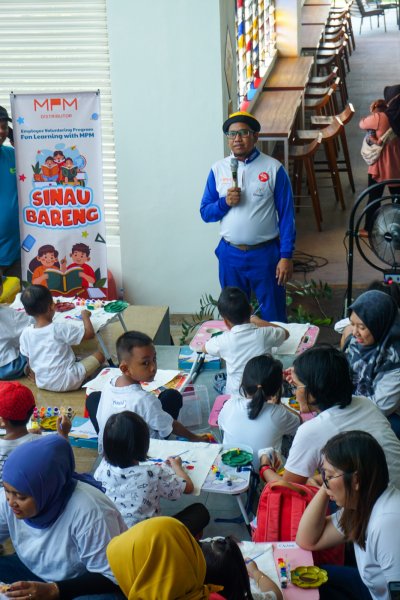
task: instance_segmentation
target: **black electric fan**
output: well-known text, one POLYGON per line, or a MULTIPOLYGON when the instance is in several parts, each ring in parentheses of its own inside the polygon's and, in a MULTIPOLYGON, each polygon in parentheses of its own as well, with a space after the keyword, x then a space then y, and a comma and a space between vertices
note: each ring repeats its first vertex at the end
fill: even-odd
POLYGON ((348 259, 348 275, 347 294, 345 306, 345 316, 352 301, 353 270, 354 262, 354 243, 363 259, 373 268, 383 273, 384 281, 391 281, 400 282, 400 196, 393 196, 388 193, 368 204, 369 193, 381 185, 400 188, 400 179, 393 179, 383 181, 364 190, 357 199, 350 214, 349 227, 347 234, 349 238, 348 259), (373 217, 373 222, 367 237, 360 235, 367 209, 378 207, 373 217), (379 259, 379 264, 375 259, 379 259))

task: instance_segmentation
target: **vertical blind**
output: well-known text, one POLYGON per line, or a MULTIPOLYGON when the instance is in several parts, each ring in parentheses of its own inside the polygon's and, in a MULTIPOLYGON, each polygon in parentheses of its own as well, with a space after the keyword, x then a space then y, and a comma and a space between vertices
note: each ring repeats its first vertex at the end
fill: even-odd
POLYGON ((275 12, 274 0, 236 0, 237 61, 238 105, 244 108, 253 95, 273 58, 276 51, 275 12))
POLYGON ((106 0, 40 0, 0 0, 0 45, 1 67, 0 104, 10 111, 9 92, 21 93, 99 91, 101 99, 103 176, 106 228, 108 242, 118 243, 119 235, 118 203, 111 93, 109 53, 106 8, 106 0))

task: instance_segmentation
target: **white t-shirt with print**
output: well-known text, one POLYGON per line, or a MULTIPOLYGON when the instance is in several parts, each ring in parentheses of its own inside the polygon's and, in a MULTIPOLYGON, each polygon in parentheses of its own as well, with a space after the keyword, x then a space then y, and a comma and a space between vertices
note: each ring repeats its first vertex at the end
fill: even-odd
POLYGON ((260 413, 256 419, 250 420, 248 416, 248 410, 249 400, 240 395, 234 395, 225 403, 218 417, 218 423, 224 434, 222 443, 234 446, 245 444, 251 446, 254 454, 253 461, 255 468, 259 468, 258 450, 267 447, 273 447, 280 452, 283 435, 295 435, 300 423, 299 417, 280 404, 265 403, 260 413))
POLYGON ((54 322, 44 327, 36 328, 33 324, 23 331, 20 340, 20 353, 28 358, 30 367, 34 371, 37 387, 53 391, 66 391, 79 389, 86 375, 85 369, 82 363, 76 361, 75 355, 71 347, 80 343, 84 336, 84 326, 82 322, 77 325, 66 322, 54 322))
POLYGON ((0 486, 4 485, 3 484, 3 470, 4 464, 6 460, 13 450, 17 447, 27 442, 33 441, 41 439, 41 435, 32 433, 28 433, 28 434, 19 438, 12 440, 5 439, 2 437, 0 437, 0 486))
POLYGON ((154 394, 144 391, 139 384, 134 384, 122 387, 116 387, 115 383, 119 376, 116 376, 107 383, 102 392, 96 415, 99 427, 98 444, 98 448, 100 455, 103 451, 103 434, 104 428, 108 419, 111 415, 125 411, 131 411, 136 413, 144 419, 149 427, 150 431, 150 437, 158 439, 163 439, 167 437, 171 434, 173 425, 173 418, 163 410, 160 402, 154 394))
POLYGON ((241 386, 243 372, 247 363, 251 358, 270 353, 273 347, 280 346, 285 340, 286 333, 282 328, 269 326, 265 327, 258 327, 252 323, 245 323, 245 324, 233 326, 231 330, 227 331, 220 335, 213 337, 205 343, 206 352, 211 355, 220 357, 224 359, 226 363, 227 375, 227 380, 225 393, 230 395, 237 394, 241 386))
POLYGON ((19 356, 19 342, 22 331, 32 323, 32 318, 28 316, 25 312, 15 310, 7 306, 0 305, 0 368, 10 363, 19 356))
POLYGON ((95 479, 101 481, 107 495, 114 503, 120 512, 127 526, 130 527, 143 520, 160 515, 160 498, 171 500, 176 500, 182 495, 186 486, 186 481, 175 474, 173 470, 166 465, 139 465, 123 468, 111 465, 103 459, 94 474, 95 479))
POLYGON ((119 512, 109 498, 99 490, 88 484, 78 481, 75 489, 64 510, 52 526, 44 529, 35 528, 16 517, 9 507, 5 497, 4 488, 0 492, 0 542, 10 537, 14 548, 24 565, 44 581, 60 581, 81 576, 87 571, 101 574, 116 583, 106 558, 106 549, 110 540, 126 530, 127 528, 119 512))
POLYGON ((329 439, 340 433, 353 430, 361 430, 371 434, 377 440, 384 450, 388 466, 390 482, 400 489, 400 442, 392 430, 388 421, 372 401, 364 397, 353 396, 351 404, 343 409, 335 406, 320 413, 314 418, 302 424, 297 431, 284 469, 300 476, 313 477, 315 470, 322 466, 322 456, 321 451, 329 439))
MULTIPOLYGON (((371 513, 366 533, 366 547, 363 551, 358 545, 354 544, 355 555, 358 569, 362 580, 368 588, 373 600, 390 600, 388 588, 389 582, 400 581, 400 491, 390 485, 376 502, 371 513)), ((332 523, 340 531, 339 522, 340 510, 332 516, 332 523)))

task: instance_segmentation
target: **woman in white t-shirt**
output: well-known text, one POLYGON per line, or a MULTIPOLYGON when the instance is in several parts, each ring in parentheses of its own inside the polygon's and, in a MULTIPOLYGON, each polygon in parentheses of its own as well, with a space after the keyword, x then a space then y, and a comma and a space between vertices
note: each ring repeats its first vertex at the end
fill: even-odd
POLYGON ((75 463, 72 450, 68 442, 60 436, 52 435, 17 447, 6 460, 3 471, 3 488, 0 492, 0 542, 10 537, 16 554, 0 557, 0 581, 11 584, 7 593, 10 597, 53 600, 63 600, 87 596, 112 600, 120 593, 107 561, 106 548, 111 539, 127 529, 115 505, 97 488, 83 481, 83 477, 74 472, 75 463))
POLYGON ((352 541, 354 545, 357 567, 324 566, 328 571, 328 582, 320 588, 320 600, 389 600, 388 584, 392 581, 400 581, 400 490, 389 485, 388 469, 384 452, 374 437, 363 431, 354 430, 337 435, 330 439, 323 449, 324 467, 322 471, 323 485, 307 508, 300 522, 296 540, 301 547, 310 550, 322 550, 340 544, 345 540, 352 541), (333 500, 341 509, 333 515, 325 516, 329 500, 333 500))
POLYGON ((280 403, 281 397, 283 377, 282 372, 282 363, 269 355, 262 355, 249 360, 244 369, 241 388, 241 393, 233 396, 225 403, 218 417, 218 423, 223 432, 223 443, 230 445, 247 444, 253 449, 255 466, 258 470, 258 450, 269 446, 280 452, 283 435, 294 436, 300 424, 299 416, 280 403))

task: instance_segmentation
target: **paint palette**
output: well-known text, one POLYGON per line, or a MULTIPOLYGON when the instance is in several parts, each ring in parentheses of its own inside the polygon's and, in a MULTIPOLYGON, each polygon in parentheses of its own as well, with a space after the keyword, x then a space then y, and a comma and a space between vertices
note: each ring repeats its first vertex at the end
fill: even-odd
POLYGON ((121 300, 117 300, 109 303, 104 306, 104 308, 105 312, 110 313, 118 313, 123 311, 130 305, 126 302, 121 300))
POLYGON ((318 567, 314 566, 300 566, 291 571, 291 583, 301 588, 316 588, 327 582, 328 578, 327 571, 318 567))
POLYGON ((204 345, 207 341, 213 337, 220 335, 229 329, 227 327, 223 320, 211 320, 213 321, 208 321, 202 324, 190 343, 190 348, 197 352, 201 352, 204 345))
POLYGON ((56 312, 60 312, 61 313, 75 309, 75 304, 72 302, 56 302, 55 307, 56 312))

